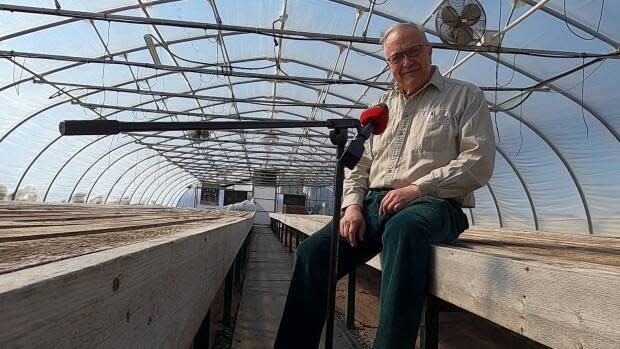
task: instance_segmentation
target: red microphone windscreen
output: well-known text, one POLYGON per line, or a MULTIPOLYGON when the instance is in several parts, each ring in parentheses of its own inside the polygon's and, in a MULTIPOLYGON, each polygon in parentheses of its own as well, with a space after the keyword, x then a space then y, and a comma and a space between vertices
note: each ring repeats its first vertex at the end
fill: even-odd
POLYGON ((370 121, 374 122, 375 126, 372 133, 376 135, 380 134, 385 131, 388 123, 388 116, 389 114, 387 106, 383 103, 374 106, 369 108, 364 111, 361 115, 360 119, 362 126, 366 126, 370 121))

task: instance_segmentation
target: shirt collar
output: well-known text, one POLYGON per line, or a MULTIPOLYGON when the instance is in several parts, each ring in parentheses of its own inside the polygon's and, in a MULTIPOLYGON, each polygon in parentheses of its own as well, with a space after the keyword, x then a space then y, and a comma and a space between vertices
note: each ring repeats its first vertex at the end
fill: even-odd
MULTIPOLYGON (((444 81, 445 79, 439 70, 438 66, 432 65, 432 73, 433 71, 431 78, 420 90, 421 91, 425 89, 430 85, 434 86, 436 88, 441 92, 443 90, 444 86, 444 81)), ((394 87, 395 89, 398 93, 403 94, 403 92, 397 82, 395 82, 394 87)))

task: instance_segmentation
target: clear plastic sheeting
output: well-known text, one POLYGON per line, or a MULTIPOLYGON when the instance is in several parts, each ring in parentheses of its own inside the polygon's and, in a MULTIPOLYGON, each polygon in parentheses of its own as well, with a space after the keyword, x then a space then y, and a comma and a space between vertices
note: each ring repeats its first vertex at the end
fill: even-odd
POLYGON ((587 57, 617 52, 620 45, 620 3, 611 1, 543 0, 498 1, 480 0, 487 17, 487 40, 500 29, 501 46, 477 53, 442 46, 435 32, 435 12, 441 1, 375 0, 279 0, 257 1, 225 0, 75 1, 0 1, 0 200, 91 203, 95 204, 189 206, 194 200, 187 190, 204 181, 222 186, 250 183, 256 170, 277 169, 283 185, 305 184, 313 211, 329 213, 332 203, 318 193, 330 193, 335 154, 326 129, 236 130, 212 131, 196 138, 190 132, 134 133, 106 136, 61 137, 57 124, 66 119, 138 121, 226 121, 317 120, 357 117, 363 107, 372 104, 392 81, 376 39, 393 23, 411 21, 422 24, 433 47, 433 61, 444 75, 471 82, 483 88, 492 114, 497 143, 496 170, 488 185, 475 192, 477 207, 464 210, 473 225, 571 233, 620 236, 620 101, 615 94, 620 63, 616 57, 587 57), (367 38, 366 42, 347 42, 346 37, 367 38), (271 35, 271 30, 284 30, 283 35, 271 35), (544 50, 546 54, 531 55, 532 50, 544 50), (215 30, 217 23, 231 28, 215 30), (113 15, 125 16, 121 22, 113 15))

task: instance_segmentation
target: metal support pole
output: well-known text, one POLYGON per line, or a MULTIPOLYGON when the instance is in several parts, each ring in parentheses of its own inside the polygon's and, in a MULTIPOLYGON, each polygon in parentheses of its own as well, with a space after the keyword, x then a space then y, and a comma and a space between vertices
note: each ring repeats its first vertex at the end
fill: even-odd
POLYGON ((296 231, 295 236, 295 243, 296 249, 299 245, 299 236, 300 232, 298 231, 296 231))
POLYGON ((289 237, 288 235, 289 240, 288 247, 289 247, 288 252, 291 253, 293 252, 292 248, 293 238, 293 234, 295 229, 294 228, 290 228, 289 231, 289 237))
POLYGON ((288 236, 290 233, 290 227, 287 225, 285 225, 285 227, 283 239, 284 247, 286 248, 288 244, 288 236))
POLYGON ((356 284, 356 270, 354 270, 348 274, 347 291, 347 297, 346 320, 346 325, 348 329, 353 329, 355 326, 355 306, 356 284))
POLYGON ((280 242, 283 243, 284 236, 285 232, 285 227, 284 223, 280 222, 280 242))
POLYGON ((235 269, 235 276, 234 281, 236 285, 240 285, 241 273, 242 260, 243 256, 242 257, 243 249, 243 244, 242 247, 238 253, 234 263, 235 269))
POLYGON ((334 205, 332 225, 332 233, 330 245, 330 260, 327 307, 326 324, 325 349, 333 349, 334 318, 337 277, 338 243, 339 241, 339 227, 341 215, 340 210, 343 192, 344 166, 341 160, 347 139, 347 131, 344 129, 335 129, 330 132, 330 139, 333 144, 337 146, 337 160, 334 184, 334 205))

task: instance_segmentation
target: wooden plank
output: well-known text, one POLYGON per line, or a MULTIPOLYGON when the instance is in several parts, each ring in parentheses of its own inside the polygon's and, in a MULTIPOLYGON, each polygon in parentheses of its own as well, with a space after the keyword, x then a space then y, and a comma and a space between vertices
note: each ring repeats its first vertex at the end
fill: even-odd
MULTIPOLYGON (((620 247, 620 239, 605 237, 473 227, 464 233, 456 243, 433 245, 431 269, 432 279, 431 294, 543 344, 556 348, 620 348, 620 247)), ((272 214, 272 217, 309 235, 329 221, 329 217, 272 214)), ((379 270, 380 265, 372 265, 379 270)))
POLYGON ((599 348, 603 349, 620 348, 620 270, 613 272, 591 268, 559 266, 541 262, 489 255, 484 253, 445 246, 435 246, 431 266, 432 279, 431 293, 440 298, 507 328, 553 348, 599 348))
MULTIPOLYGON (((448 245, 468 250, 473 250, 493 255, 522 259, 533 260, 549 263, 574 265, 579 264, 585 267, 597 265, 604 269, 612 271, 617 270, 620 265, 620 239, 616 238, 596 236, 530 231, 513 231, 505 229, 493 229, 474 227, 461 234, 459 240, 448 245)), ((332 217, 313 215, 286 215, 273 213, 273 218, 299 230, 305 234, 310 235, 330 221, 332 217)), ((375 266, 380 270, 380 263, 370 263, 375 266)))
POLYGON ((155 347, 188 348, 196 332, 252 224, 252 217, 239 217, 236 222, 218 222, 207 225, 188 225, 186 229, 173 235, 98 252, 1 275, 0 282, 0 347, 36 347, 57 348, 80 347, 155 347))

